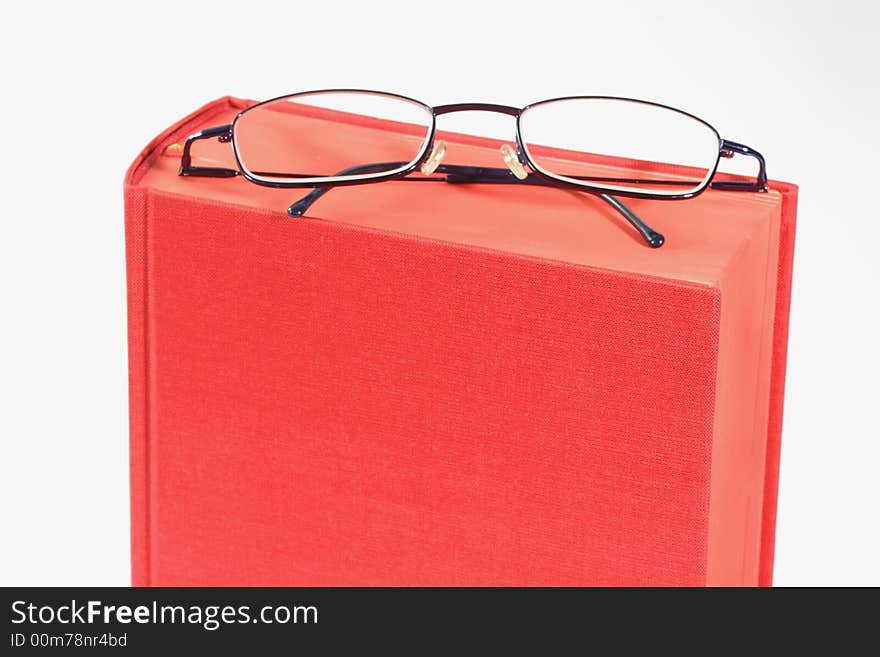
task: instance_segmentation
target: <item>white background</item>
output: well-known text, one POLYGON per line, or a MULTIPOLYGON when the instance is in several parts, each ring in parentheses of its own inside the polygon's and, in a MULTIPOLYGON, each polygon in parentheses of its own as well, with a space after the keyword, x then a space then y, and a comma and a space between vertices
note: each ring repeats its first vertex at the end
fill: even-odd
POLYGON ((727 137, 753 145, 766 155, 771 176, 801 185, 782 459, 775 583, 781 585, 880 584, 878 377, 880 252, 878 106, 877 9, 869 2, 465 2, 242 2, 230 3, 12 3, 5 7, 0 32, 2 62, 0 248, 0 585, 124 585, 129 583, 126 346, 122 176, 129 163, 153 136, 209 99, 227 94, 259 99, 294 91, 347 85, 397 91, 433 104, 477 100, 517 105, 562 94, 619 94, 663 101, 709 119, 727 137))

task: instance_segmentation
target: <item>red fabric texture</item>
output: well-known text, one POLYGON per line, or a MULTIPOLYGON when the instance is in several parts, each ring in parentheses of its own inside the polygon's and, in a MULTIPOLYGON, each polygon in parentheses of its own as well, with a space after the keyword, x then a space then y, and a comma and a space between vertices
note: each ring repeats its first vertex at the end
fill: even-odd
MULTIPOLYGON (((666 230, 670 243, 659 251, 649 250, 594 207, 557 190, 386 183, 334 191, 315 206, 316 217, 293 221, 283 211, 298 191, 259 188, 242 180, 178 179, 174 157, 158 157, 167 145, 202 127, 225 122, 244 103, 223 98, 186 118, 150 144, 129 171, 126 188, 126 241, 128 261, 133 583, 139 585, 651 585, 770 584, 796 188, 779 182, 769 195, 708 193, 691 202, 635 204, 666 230)), ((463 161, 491 161, 497 150, 461 139, 463 161)), ((203 153, 228 158, 228 145, 210 144, 203 153)))

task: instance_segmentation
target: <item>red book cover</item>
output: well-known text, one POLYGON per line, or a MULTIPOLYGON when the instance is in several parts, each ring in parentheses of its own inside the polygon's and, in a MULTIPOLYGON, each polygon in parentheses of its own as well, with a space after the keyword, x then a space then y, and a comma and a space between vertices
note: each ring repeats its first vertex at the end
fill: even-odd
MULTIPOLYGON (((632 208, 667 235, 665 247, 650 250, 614 211, 589 195, 525 185, 409 185, 392 182, 335 189, 298 220, 285 212, 302 190, 263 188, 244 179, 179 178, 179 143, 198 129, 229 122, 248 103, 227 97, 207 105, 158 136, 132 164, 125 182, 131 432, 132 579, 140 585, 771 585, 797 187, 772 180, 768 193, 707 192, 689 201, 632 200, 632 208)), ((499 166, 498 142, 445 133, 455 162, 499 166)), ((193 157, 207 166, 234 166, 230 145, 199 141, 193 157)), ((314 115, 308 128, 341 139, 340 131, 393 130, 394 125, 331 125, 314 115)))

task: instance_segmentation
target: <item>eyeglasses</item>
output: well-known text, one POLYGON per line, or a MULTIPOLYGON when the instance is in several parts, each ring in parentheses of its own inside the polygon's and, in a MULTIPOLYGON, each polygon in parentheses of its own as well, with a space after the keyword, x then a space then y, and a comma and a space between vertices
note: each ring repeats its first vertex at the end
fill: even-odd
POLYGON ((617 97, 575 96, 536 102, 521 109, 503 105, 476 103, 449 104, 433 107, 413 99, 389 93, 362 90, 334 89, 286 95, 248 107, 237 115, 231 124, 204 129, 188 137, 182 151, 180 176, 234 177, 240 175, 258 185, 287 188, 315 188, 288 208, 289 215, 300 218, 324 194, 334 187, 396 180, 445 182, 459 184, 528 184, 578 190, 593 194, 616 209, 639 233, 650 247, 661 247, 665 237, 635 214, 619 197, 665 200, 693 198, 708 188, 733 191, 766 192, 767 178, 764 157, 748 146, 722 138, 710 124, 690 114, 658 103, 617 97), (499 151, 505 167, 442 164, 448 143, 435 137, 437 116, 464 111, 494 112, 515 117, 515 144, 502 143, 499 151), (212 138, 231 143, 238 169, 192 165, 191 149, 194 141, 212 138), (724 175, 725 179, 715 179, 719 161, 739 154, 756 159, 758 170, 754 177, 724 175))

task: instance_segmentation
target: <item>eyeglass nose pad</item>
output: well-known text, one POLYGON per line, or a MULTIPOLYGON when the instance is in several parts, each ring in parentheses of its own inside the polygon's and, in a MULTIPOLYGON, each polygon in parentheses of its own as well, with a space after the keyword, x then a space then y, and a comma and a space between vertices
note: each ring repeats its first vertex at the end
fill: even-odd
POLYGON ((420 170, 425 175, 430 175, 435 172, 446 152, 447 146, 445 141, 440 140, 434 143, 430 156, 425 161, 421 166, 420 170))
POLYGON ((504 144, 500 148, 504 161, 514 176, 520 180, 524 180, 528 175, 528 173, 515 151, 509 144, 504 144))

